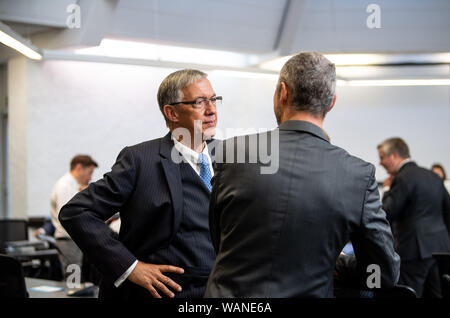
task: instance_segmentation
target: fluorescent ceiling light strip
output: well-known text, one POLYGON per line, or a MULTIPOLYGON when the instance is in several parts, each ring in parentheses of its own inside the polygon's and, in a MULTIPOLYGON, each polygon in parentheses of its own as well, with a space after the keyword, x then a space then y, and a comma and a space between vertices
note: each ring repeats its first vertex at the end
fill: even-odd
POLYGON ((361 87, 380 86, 450 86, 450 79, 390 79, 388 80, 350 80, 346 81, 344 86, 357 86, 361 87))
POLYGON ((257 72, 236 71, 224 70, 214 70, 213 73, 214 75, 230 77, 244 78, 253 79, 257 79, 270 80, 277 81, 279 76, 278 74, 263 73, 257 72))
POLYGON ((254 55, 225 51, 193 48, 153 44, 140 42, 108 39, 103 39, 99 46, 75 50, 75 54, 103 56, 123 58, 127 58, 158 61, 189 63, 211 65, 216 65, 242 67, 247 66, 254 59, 254 55))
MULTIPOLYGON (((449 51, 444 53, 411 54, 324 54, 324 56, 337 66, 359 66, 372 65, 387 64, 410 63, 450 63, 450 55, 449 51)), ((260 64, 260 68, 263 69, 275 71, 279 71, 282 67, 293 55, 275 58, 262 63, 260 64)))
POLYGON ((0 30, 0 42, 12 48, 31 59, 39 60, 42 59, 42 55, 38 53, 18 40, 3 31, 0 30))
POLYGON ((382 64, 387 63, 388 59, 384 55, 380 54, 324 54, 325 57, 337 66, 354 65, 361 65, 382 64))

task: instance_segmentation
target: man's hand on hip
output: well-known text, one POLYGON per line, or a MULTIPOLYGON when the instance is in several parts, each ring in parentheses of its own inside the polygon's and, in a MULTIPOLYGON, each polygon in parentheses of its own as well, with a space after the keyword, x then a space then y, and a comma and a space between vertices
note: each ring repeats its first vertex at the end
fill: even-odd
POLYGON ((182 290, 181 286, 176 283, 168 277, 162 274, 165 272, 170 272, 178 274, 184 274, 184 269, 170 265, 161 265, 149 264, 139 261, 138 261, 137 265, 128 277, 129 280, 134 283, 149 290, 154 298, 162 298, 157 291, 156 288, 163 292, 166 296, 173 298, 175 294, 167 288, 169 287, 178 292, 182 290))

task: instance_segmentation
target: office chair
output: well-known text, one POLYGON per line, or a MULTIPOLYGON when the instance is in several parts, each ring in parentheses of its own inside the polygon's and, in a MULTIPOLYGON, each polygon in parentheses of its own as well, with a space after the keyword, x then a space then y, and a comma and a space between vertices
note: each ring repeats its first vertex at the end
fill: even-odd
POLYGON ((448 274, 443 274, 441 278, 441 287, 442 297, 445 299, 450 299, 450 275, 448 274))
POLYGON ((29 296, 26 288, 24 276, 22 270, 21 263, 17 260, 9 256, 0 254, 0 298, 28 298, 29 296))
POLYGON ((445 299, 450 299, 450 253, 433 253, 432 255, 436 260, 438 265, 438 269, 440 278, 441 286, 442 297, 445 299))
POLYGON ((361 297, 364 298, 381 298, 379 299, 393 298, 397 299, 402 298, 417 298, 417 295, 414 289, 408 286, 404 285, 397 285, 391 288, 384 288, 368 290, 364 290, 363 292, 366 292, 371 291, 373 295, 369 295, 369 297, 365 297, 363 293, 361 297))
POLYGON ((335 288, 334 293, 335 298, 365 298, 388 299, 414 298, 418 298, 417 297, 415 290, 408 286, 402 285, 397 285, 391 288, 358 289, 352 288, 335 288))
POLYGON ((16 241, 24 241, 28 240, 28 223, 26 220, 18 219, 2 219, 0 222, 0 253, 5 253, 5 242, 16 241))

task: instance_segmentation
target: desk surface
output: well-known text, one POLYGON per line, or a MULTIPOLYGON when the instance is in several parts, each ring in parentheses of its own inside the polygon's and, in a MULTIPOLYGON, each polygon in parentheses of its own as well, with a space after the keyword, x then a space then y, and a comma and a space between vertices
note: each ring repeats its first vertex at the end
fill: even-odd
MULTIPOLYGON (((48 280, 33 278, 26 277, 25 280, 26 287, 30 298, 77 298, 75 297, 66 295, 68 292, 73 291, 80 290, 78 289, 70 289, 67 287, 65 282, 63 282, 48 280), (32 287, 44 286, 59 287, 64 289, 60 291, 50 292, 44 292, 31 290, 32 287)), ((85 298, 97 298, 95 297, 82 297, 85 298)))

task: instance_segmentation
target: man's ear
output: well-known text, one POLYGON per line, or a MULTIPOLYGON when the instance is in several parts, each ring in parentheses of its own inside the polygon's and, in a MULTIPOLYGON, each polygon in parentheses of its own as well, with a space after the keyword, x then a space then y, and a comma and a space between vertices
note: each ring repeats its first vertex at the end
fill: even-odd
POLYGON ((279 97, 280 101, 282 104, 286 104, 289 102, 290 94, 289 89, 286 83, 285 82, 281 82, 280 85, 280 92, 279 97))
POLYGON ((333 98, 330 108, 329 106, 328 112, 332 110, 331 109, 334 107, 336 100, 337 96, 336 93, 333 97, 333 98))
POLYGON ((166 105, 163 107, 163 111, 166 118, 171 122, 177 122, 178 120, 179 115, 175 107, 171 105, 166 105))

